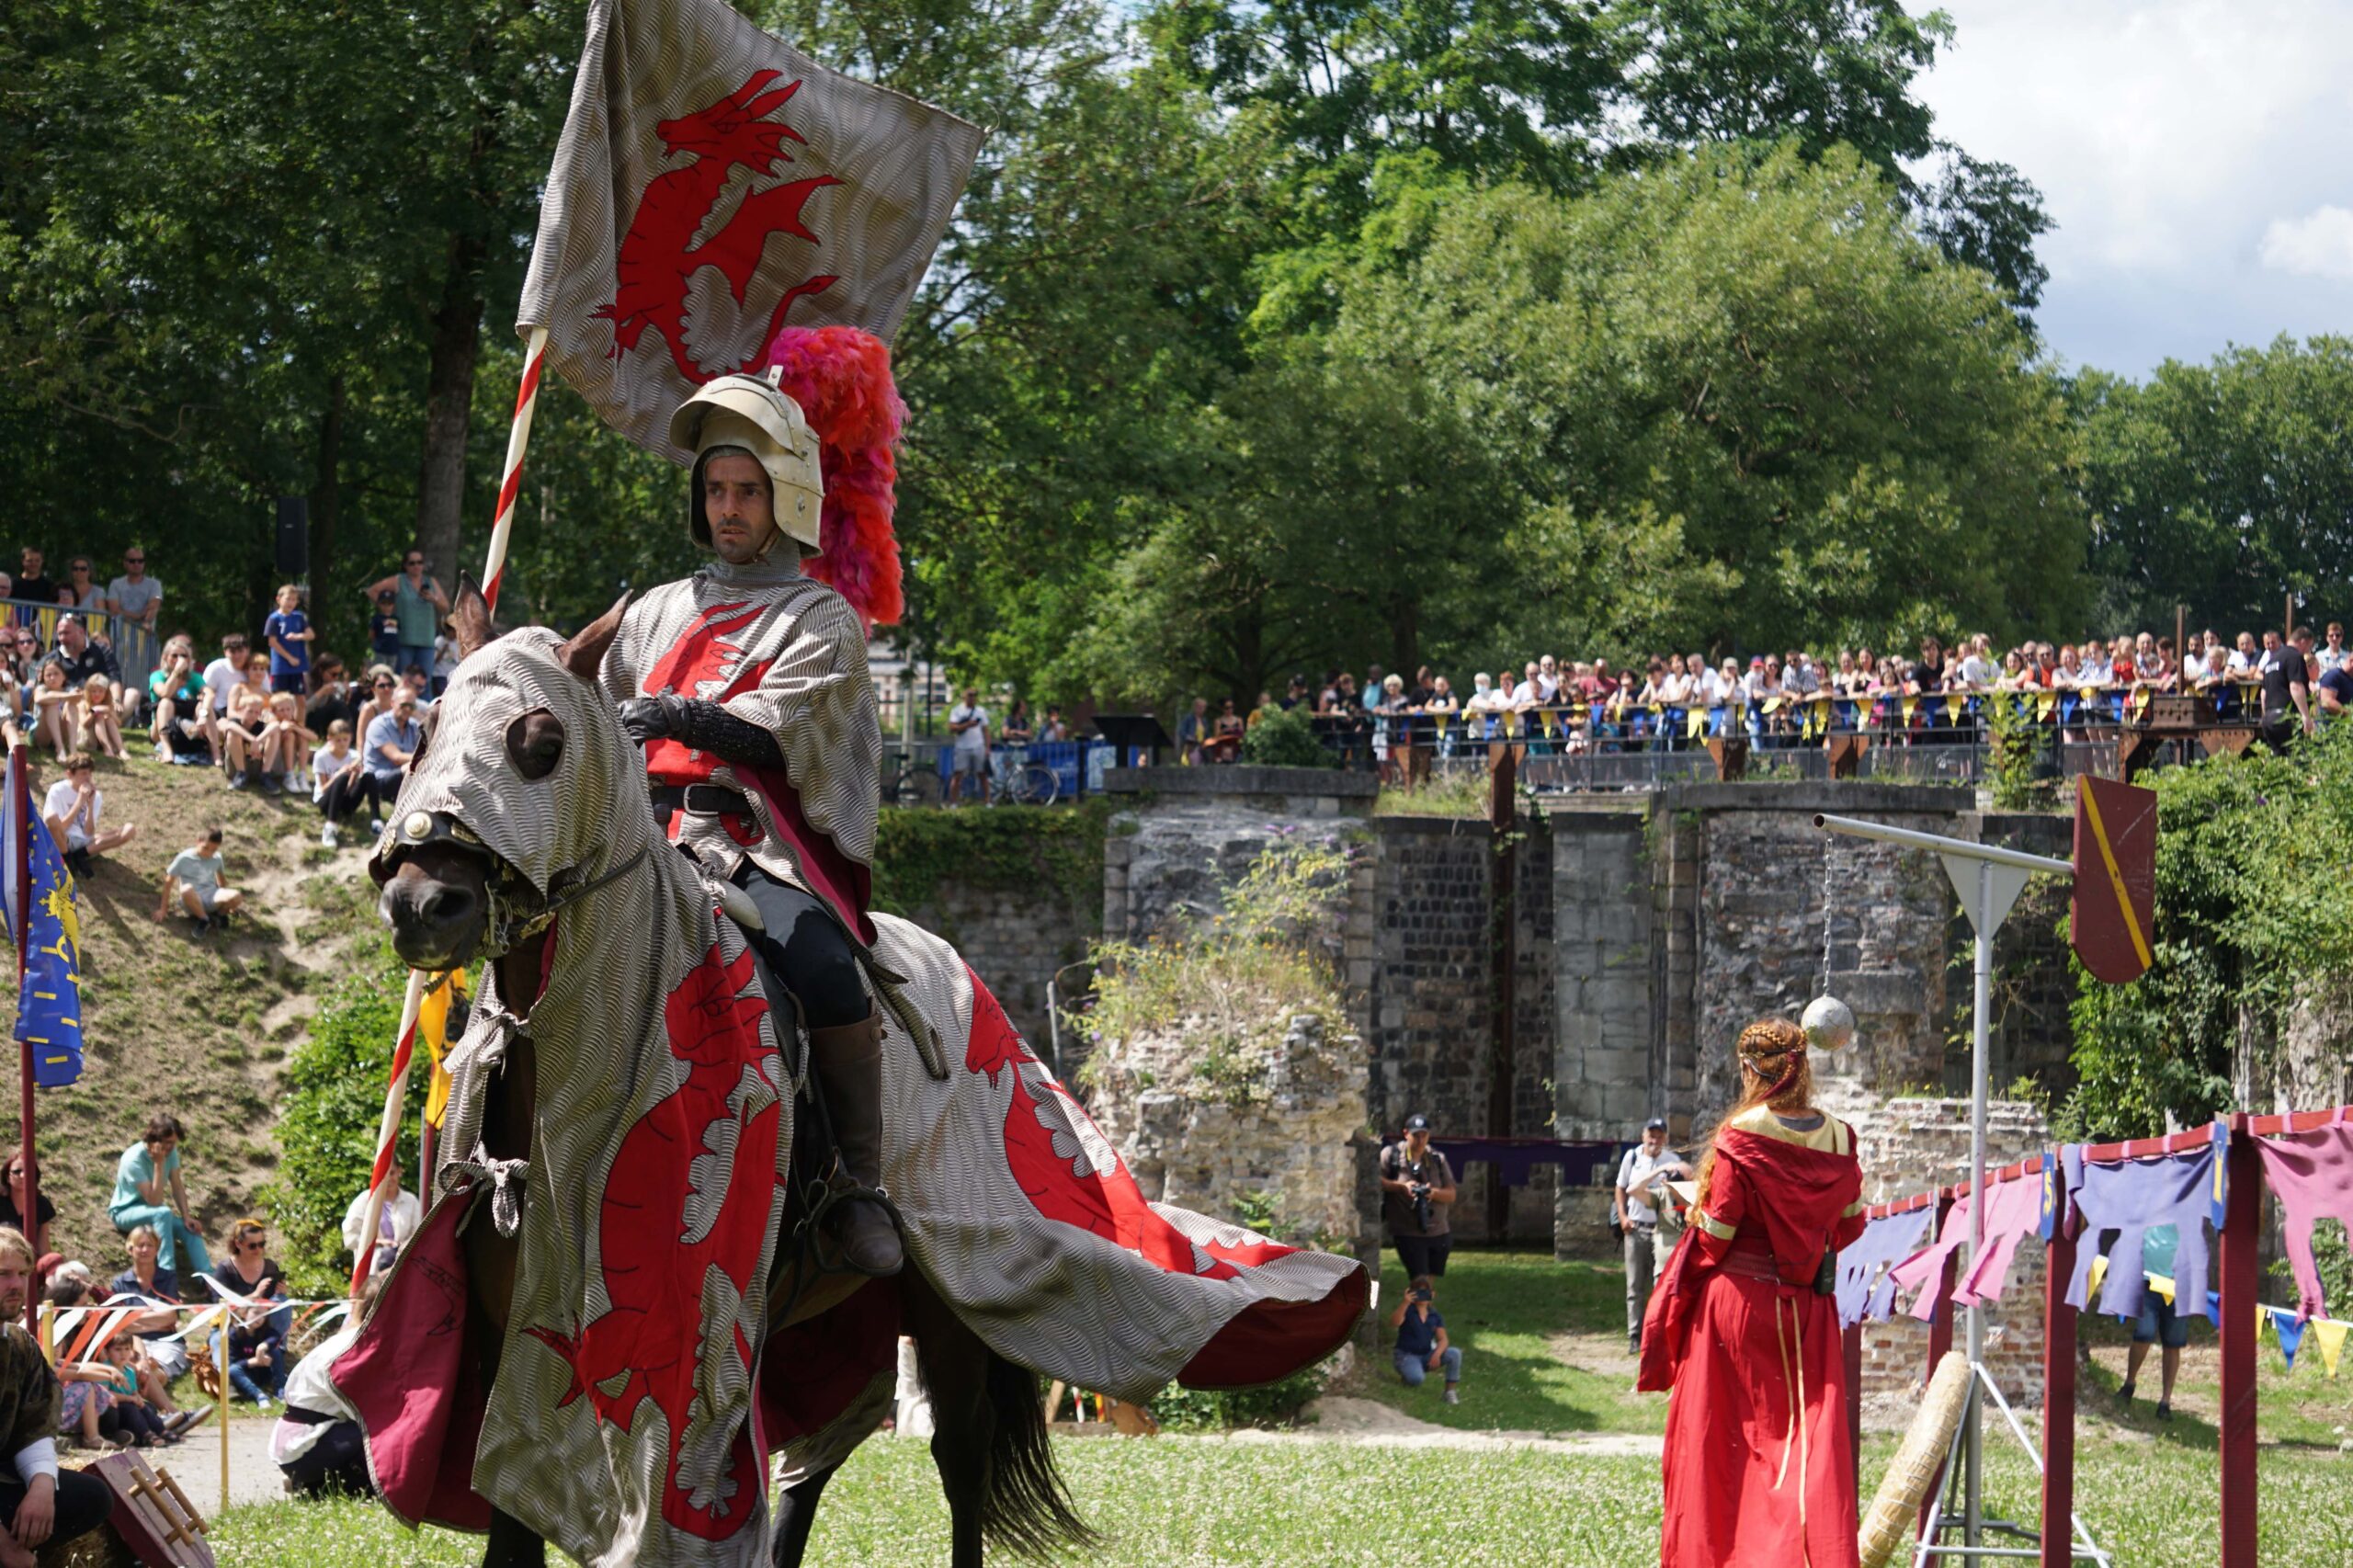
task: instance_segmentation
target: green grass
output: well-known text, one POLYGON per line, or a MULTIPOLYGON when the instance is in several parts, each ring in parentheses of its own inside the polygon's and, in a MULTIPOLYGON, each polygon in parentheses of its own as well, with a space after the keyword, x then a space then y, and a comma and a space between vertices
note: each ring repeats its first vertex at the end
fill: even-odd
MULTIPOLYGON (((1441 1404, 1436 1381, 1410 1390, 1396 1379, 1385 1347, 1367 1357, 1336 1392, 1369 1398, 1448 1428, 1478 1431, 1502 1430, 1558 1435, 1605 1432, 1656 1433, 1664 1429, 1665 1400, 1631 1392, 1631 1366, 1604 1375, 1563 1363, 1551 1343, 1555 1335, 1600 1333, 1606 1345, 1623 1341, 1624 1278, 1618 1267, 1597 1262, 1557 1263, 1541 1254, 1456 1251, 1437 1288, 1435 1303, 1446 1323, 1451 1342, 1465 1351, 1461 1404, 1441 1404)), ((1385 1254, 1381 1301, 1383 1323, 1408 1283, 1392 1254, 1385 1254)))
MULTIPOLYGON (((1488 1452, 1165 1437, 1057 1440, 1058 1458, 1083 1515, 1110 1537, 1105 1551, 1065 1558, 1096 1568, 1176 1568, 1198 1564, 1372 1565, 1392 1568, 1403 1558, 1514 1568, 1618 1568, 1655 1559, 1662 1504, 1656 1461, 1523 1450, 1488 1452)), ((2219 1543, 2212 1459, 2184 1447, 2098 1438, 2085 1447, 2078 1509, 2123 1568, 2188 1568, 2215 1562, 2219 1543)), ((816 1563, 891 1565, 946 1562, 948 1518, 925 1444, 878 1438, 860 1449, 826 1491, 808 1560, 816 1563)), ((436 1530, 411 1537, 372 1505, 279 1504, 231 1510, 212 1537, 221 1568, 388 1568, 478 1562, 480 1541, 436 1530)), ((2353 1486, 2335 1456, 2266 1453, 2259 1531, 2264 1562, 2281 1568, 2336 1568, 2353 1558, 2353 1486)), ((2030 1518, 2035 1489, 2029 1462, 2005 1444, 1991 1450, 1989 1500, 1996 1516, 2030 1518)), ((1872 1487, 1894 1444, 1880 1438, 1867 1448, 1863 1480, 1872 1487)))

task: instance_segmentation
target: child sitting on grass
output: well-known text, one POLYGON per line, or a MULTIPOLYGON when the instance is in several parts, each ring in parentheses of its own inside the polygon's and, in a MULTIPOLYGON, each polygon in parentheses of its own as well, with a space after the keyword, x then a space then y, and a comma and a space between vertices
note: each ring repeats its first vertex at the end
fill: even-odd
POLYGON ((114 685, 104 675, 92 675, 85 687, 82 717, 83 749, 97 749, 118 761, 126 757, 114 685))

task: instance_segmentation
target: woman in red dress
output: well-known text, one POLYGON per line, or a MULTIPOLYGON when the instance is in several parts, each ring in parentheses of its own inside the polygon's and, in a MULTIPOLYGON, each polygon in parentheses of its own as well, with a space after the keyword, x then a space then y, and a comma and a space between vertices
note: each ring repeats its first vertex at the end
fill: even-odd
POLYGON ((1753 1023, 1739 1038, 1744 1095, 1719 1128, 1700 1174, 1688 1226, 1646 1311, 1640 1389, 1672 1391, 1665 1437, 1662 1568, 1852 1568, 1858 1562, 1858 1516, 1842 1350, 1832 1286, 1835 1254, 1861 1232, 1860 1176, 1851 1128, 1813 1107, 1804 1033, 1785 1020, 1753 1023))

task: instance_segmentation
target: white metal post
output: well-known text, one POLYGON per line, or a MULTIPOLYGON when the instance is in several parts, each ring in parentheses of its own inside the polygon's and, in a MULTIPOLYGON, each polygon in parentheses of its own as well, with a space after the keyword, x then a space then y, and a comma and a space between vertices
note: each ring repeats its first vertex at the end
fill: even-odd
MULTIPOLYGON (((1976 903, 1973 989, 1969 1262, 1973 1268, 1983 1245, 1990 1068, 1989 1063, 1990 985, 1994 941, 1998 917, 1995 909, 1995 866, 1982 859, 1976 863, 1976 903)), ((1980 1546, 1983 1517, 1983 1435, 1980 1385, 1972 1377, 1965 1416, 1964 1540, 1969 1547, 1980 1546)), ((1967 1310, 1967 1351, 1972 1369, 1984 1368, 1984 1309, 1973 1302, 1967 1310)))

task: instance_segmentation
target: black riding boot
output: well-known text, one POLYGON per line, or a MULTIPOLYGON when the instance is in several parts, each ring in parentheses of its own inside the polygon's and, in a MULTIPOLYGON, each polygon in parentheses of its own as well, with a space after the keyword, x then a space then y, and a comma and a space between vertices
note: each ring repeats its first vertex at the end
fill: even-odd
MULTIPOLYGON (((809 1031, 813 1065, 824 1096, 842 1168, 851 1181, 870 1189, 881 1189, 881 1016, 872 1013, 859 1023, 809 1031)), ((849 1266, 863 1274, 879 1277, 897 1274, 904 1263, 903 1247, 891 1214, 879 1204, 857 1199, 840 1203, 833 1211, 832 1232, 849 1266)))

